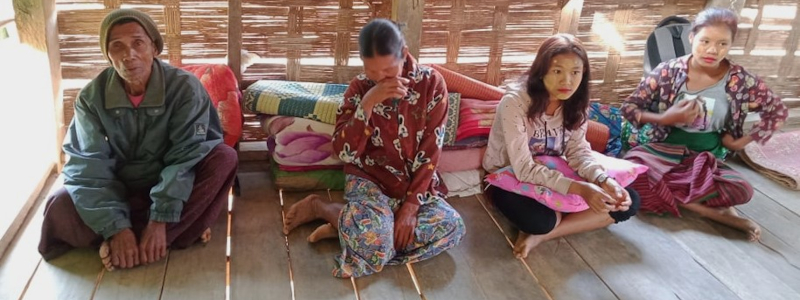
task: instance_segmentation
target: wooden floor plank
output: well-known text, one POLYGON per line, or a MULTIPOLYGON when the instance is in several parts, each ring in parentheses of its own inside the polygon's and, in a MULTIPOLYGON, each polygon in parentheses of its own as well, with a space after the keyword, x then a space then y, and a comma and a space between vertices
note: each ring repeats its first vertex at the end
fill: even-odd
POLYGON ((747 257, 738 259, 746 259, 751 260, 768 270, 776 277, 796 292, 800 292, 800 263, 797 262, 800 258, 800 249, 791 246, 785 243, 777 237, 771 232, 763 229, 760 242, 750 242, 745 240, 745 237, 741 231, 709 220, 701 220, 697 218, 689 218, 690 222, 697 223, 696 227, 701 228, 708 234, 717 234, 722 238, 726 239, 747 254, 747 257))
POLYGON ((40 205, 38 209, 32 209, 32 214, 27 223, 22 225, 21 230, 16 239, 9 247, 4 256, 0 261, 0 299, 18 299, 23 295, 26 286, 34 275, 37 267, 42 260, 40 255, 37 250, 38 244, 40 239, 44 205, 40 205))
MULTIPOLYGON (((782 249, 780 253, 787 258, 787 260, 796 266, 800 266, 800 235, 796 229, 800 223, 800 217, 783 206, 779 204, 759 191, 755 191, 753 199, 748 203, 736 207, 744 216, 750 218, 761 226, 763 233, 769 233, 775 236, 777 240, 762 240, 762 243, 774 249, 782 249), (786 243, 789 247, 781 247, 781 243, 786 243)), ((739 233, 740 238, 745 234, 739 233)), ((800 283, 800 277, 797 281, 800 283)))
POLYGON ((168 260, 170 253, 167 258, 151 264, 139 266, 129 269, 118 269, 111 272, 105 271, 100 282, 94 299, 128 299, 132 300, 149 299, 160 299, 168 260))
MULTIPOLYGON (((570 236, 565 238, 569 243, 620 299, 641 299, 642 295, 648 295, 647 299, 696 299, 700 300, 713 299, 739 299, 732 291, 706 270, 702 264, 695 261, 694 256, 673 239, 671 235, 650 223, 641 221, 648 216, 638 216, 620 224, 613 225, 608 228, 570 236)), ((653 216, 649 218, 661 218, 653 216)))
MULTIPOLYGON (((355 283, 360 299, 364 300, 379 299, 394 299, 417 300, 420 298, 415 288, 408 269, 405 265, 398 265, 396 266, 385 266, 381 272, 367 276, 354 279, 355 283)), ((336 202, 345 203, 342 191, 329 191, 329 200, 336 202)))
POLYGON ((725 162, 731 167, 742 174, 754 188, 773 200, 790 211, 795 215, 800 216, 800 201, 796 201, 800 198, 800 191, 791 190, 785 187, 752 169, 739 159, 732 159, 725 162))
POLYGON ((281 208, 277 193, 272 184, 267 172, 268 168, 264 165, 243 164, 240 170, 239 177, 242 189, 242 195, 235 198, 233 206, 231 237, 231 299, 247 299, 255 297, 268 297, 272 299, 292 299, 291 286, 289 278, 289 271, 288 258, 282 229, 281 208))
MULTIPOLYGON (((537 248, 533 249, 530 254, 525 260, 535 276, 554 299, 618 299, 591 268, 563 238, 540 244, 537 248)), ((510 242, 515 242, 519 231, 498 211, 481 195, 477 197, 496 221, 503 233, 510 242)), ((510 254, 513 248, 511 244, 506 243, 505 248, 510 254)))
POLYGON ((102 268, 97 250, 83 248, 85 249, 75 249, 59 257, 47 262, 42 260, 25 294, 24 299, 30 299, 34 300, 43 299, 91 299, 92 295, 95 290, 97 280, 102 268))
POLYGON ((357 289, 361 300, 384 299, 394 299, 419 300, 420 298, 414 286, 413 281, 406 265, 397 265, 393 266, 386 266, 381 272, 364 277, 355 279, 357 289))
POLYGON ((466 234, 462 243, 441 257, 440 262, 430 261, 442 265, 443 270, 429 273, 425 268, 418 268, 417 274, 421 280, 420 284, 423 292, 429 299, 454 299, 449 295, 460 292, 457 289, 467 289, 472 294, 464 296, 471 299, 547 299, 547 295, 542 290, 520 260, 516 259, 508 249, 506 239, 496 227, 494 223, 475 197, 459 198, 453 197, 449 202, 461 215, 464 219, 466 227, 466 234), (448 284, 448 279, 458 284, 458 288, 454 288, 448 284))
POLYGON ((654 217, 649 221, 653 224, 669 231, 671 236, 699 263, 709 272, 732 290, 742 299, 799 299, 800 295, 790 287, 785 284, 774 271, 767 268, 751 257, 752 253, 744 251, 735 244, 748 242, 742 239, 729 239, 722 236, 717 231, 695 215, 687 212, 683 219, 674 219, 654 217))
MULTIPOLYGON (((332 270, 334 266, 334 257, 342 252, 337 239, 328 239, 312 243, 307 242, 307 238, 312 231, 324 222, 317 221, 296 228, 288 235, 289 251, 296 299, 300 300, 313 299, 355 299, 355 292, 350 279, 342 279, 332 276, 332 270)), ((290 206, 312 193, 309 192, 283 192, 284 212, 288 212, 290 206)), ((324 198, 328 198, 327 191, 314 192, 324 198)))
POLYGON ((186 249, 176 250, 171 251, 161 299, 225 299, 227 258, 226 254, 227 238, 227 207, 225 207, 212 229, 212 240, 207 245, 194 245, 186 249))

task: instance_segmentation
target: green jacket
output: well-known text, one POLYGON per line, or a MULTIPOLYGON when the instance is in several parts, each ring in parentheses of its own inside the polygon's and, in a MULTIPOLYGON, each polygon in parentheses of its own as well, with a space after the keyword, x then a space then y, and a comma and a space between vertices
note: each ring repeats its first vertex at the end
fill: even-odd
POLYGON ((122 230, 131 227, 129 206, 127 201, 128 189, 150 188, 150 196, 153 201, 150 211, 150 220, 162 222, 179 222, 183 206, 192 192, 195 176, 193 167, 223 140, 219 118, 206 91, 199 80, 192 74, 155 59, 144 98, 137 109, 133 107, 114 68, 107 68, 81 90, 75 102, 75 113, 62 148, 70 157, 63 169, 66 187, 82 220, 93 230, 107 239, 122 230))

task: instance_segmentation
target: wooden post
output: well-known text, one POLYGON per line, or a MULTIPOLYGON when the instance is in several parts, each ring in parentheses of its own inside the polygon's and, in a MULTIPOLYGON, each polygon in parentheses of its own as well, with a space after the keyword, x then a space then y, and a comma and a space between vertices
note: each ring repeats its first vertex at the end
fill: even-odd
POLYGON ((16 23, 20 42, 46 54, 49 61, 50 80, 52 92, 52 98, 55 115, 56 132, 55 151, 55 162, 59 173, 64 162, 61 147, 66 131, 63 108, 63 94, 61 88, 62 79, 57 18, 57 13, 54 0, 45 0, 41 1, 31 0, 13 0, 13 4, 16 15, 16 23))
POLYGON ((293 81, 299 80, 300 76, 300 69, 301 67, 300 62, 301 52, 300 50, 303 45, 297 43, 302 40, 302 19, 303 7, 299 6, 291 6, 289 9, 288 19, 289 23, 288 30, 288 39, 293 41, 287 47, 287 57, 286 76, 286 80, 293 81))
MULTIPOLYGON (((619 99, 619 95, 614 94, 621 57, 620 51, 624 49, 617 49, 610 44, 608 47, 608 56, 604 72, 603 82, 603 86, 601 89, 601 99, 619 99)), ((630 5, 619 5, 614 13, 613 22, 617 31, 620 32, 629 22, 632 12, 630 5)))
POLYGON ((181 67, 182 65, 181 28, 181 20, 180 9, 181 5, 179 0, 164 0, 164 10, 166 30, 166 41, 168 52, 169 63, 174 66, 181 67))
POLYGON ((400 24, 404 27, 403 31, 407 45, 412 56, 419 57, 421 43, 423 14, 425 2, 424 0, 396 0, 392 2, 392 19, 400 24))
POLYGON ((466 22, 464 14, 466 0, 453 0, 450 21, 448 25, 448 31, 446 49, 446 60, 445 67, 454 71, 458 71, 458 66, 457 64, 459 55, 461 40, 461 30, 463 26, 462 22, 466 22))
POLYGON ((353 9, 353 0, 339 0, 340 10, 337 16, 336 35, 334 54, 335 63, 334 68, 334 78, 337 83, 347 83, 350 79, 349 72, 346 71, 349 63, 350 53, 350 45, 351 33, 349 29, 349 25, 352 21, 353 9))
POLYGON ((242 5, 241 0, 229 0, 228 17, 228 43, 227 47, 228 57, 228 65, 236 77, 237 81, 240 85, 243 85, 242 81, 241 62, 242 38, 242 5))
POLYGON ((757 13, 752 26, 745 42, 744 51, 744 56, 749 56, 751 51, 755 48, 755 44, 759 36, 759 32, 758 28, 760 25, 762 19, 764 7, 764 0, 758 0, 758 8, 757 13))
POLYGON ((561 13, 556 25, 556 33, 567 33, 575 35, 578 31, 579 20, 581 15, 584 2, 583 0, 560 0, 559 4, 561 7, 561 13))
POLYGON ((492 33, 492 43, 490 47, 489 61, 487 66, 486 83, 493 85, 499 85, 503 82, 502 69, 502 62, 504 39, 509 9, 508 3, 504 3, 504 4, 496 6, 493 18, 492 33))
MULTIPOLYGON (((715 7, 722 7, 730 9, 735 12, 738 16, 741 12, 744 7, 746 0, 708 0, 706 3, 706 8, 715 7)), ((762 0, 758 2, 763 2, 762 0)))

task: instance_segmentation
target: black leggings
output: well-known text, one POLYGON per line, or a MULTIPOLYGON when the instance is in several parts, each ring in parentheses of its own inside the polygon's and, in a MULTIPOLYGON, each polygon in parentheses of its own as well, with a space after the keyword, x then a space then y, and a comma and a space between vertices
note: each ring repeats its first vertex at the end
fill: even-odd
MULTIPOLYGON (((545 234, 553 230, 556 226, 557 216, 555 211, 534 199, 494 187, 490 187, 489 192, 495 206, 504 215, 520 230, 526 233, 536 235, 545 234)), ((629 209, 626 211, 609 212, 609 215, 614 219, 616 223, 627 220, 636 214, 640 206, 640 198, 638 193, 632 189, 626 188, 631 198, 632 202, 629 209)))

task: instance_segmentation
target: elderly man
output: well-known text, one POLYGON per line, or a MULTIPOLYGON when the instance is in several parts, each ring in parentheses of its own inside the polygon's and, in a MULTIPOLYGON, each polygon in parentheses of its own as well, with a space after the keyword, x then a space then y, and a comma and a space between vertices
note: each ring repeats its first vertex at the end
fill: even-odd
POLYGON ((157 261, 165 257, 167 248, 184 248, 198 241, 207 241, 210 237, 210 227, 225 207, 228 193, 234 179, 238 163, 235 151, 222 143, 220 120, 201 82, 191 74, 160 61, 156 56, 162 52, 164 43, 155 23, 148 15, 133 9, 119 9, 108 14, 102 22, 100 32, 100 49, 111 65, 81 90, 75 101, 75 113, 62 149, 71 157, 63 168, 64 186, 47 200, 39 251, 45 259, 54 258, 75 247, 100 247, 100 256, 107 269, 128 268, 157 261))

